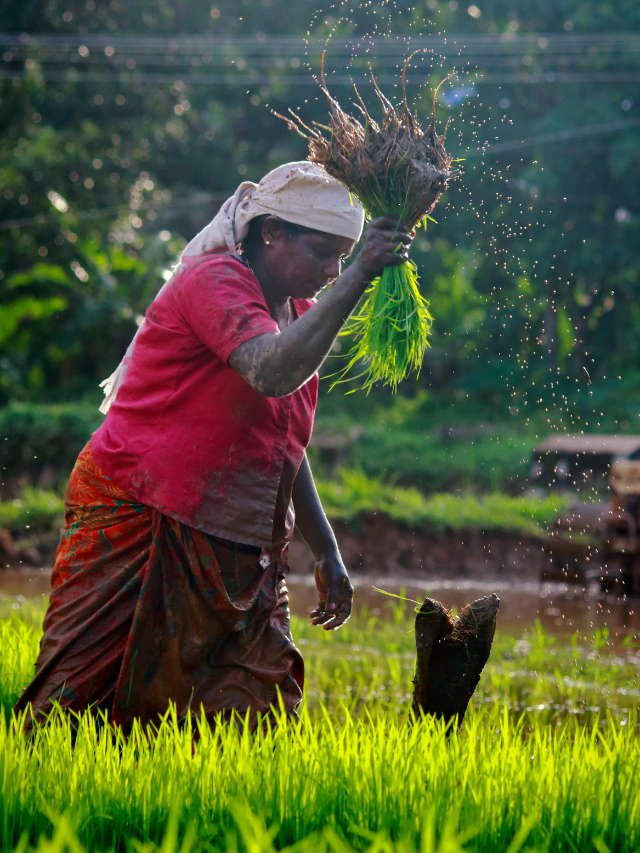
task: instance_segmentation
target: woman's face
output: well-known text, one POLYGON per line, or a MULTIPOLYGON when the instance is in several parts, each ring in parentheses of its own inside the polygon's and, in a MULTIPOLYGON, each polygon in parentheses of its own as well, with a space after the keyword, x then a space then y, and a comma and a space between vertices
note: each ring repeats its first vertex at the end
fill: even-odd
POLYGON ((263 229, 264 246, 263 251, 264 262, 271 280, 283 297, 290 297, 294 299, 311 299, 340 275, 342 261, 350 255, 355 245, 355 241, 342 237, 321 232, 305 233, 290 237, 283 228, 280 220, 275 217, 269 217, 263 229))

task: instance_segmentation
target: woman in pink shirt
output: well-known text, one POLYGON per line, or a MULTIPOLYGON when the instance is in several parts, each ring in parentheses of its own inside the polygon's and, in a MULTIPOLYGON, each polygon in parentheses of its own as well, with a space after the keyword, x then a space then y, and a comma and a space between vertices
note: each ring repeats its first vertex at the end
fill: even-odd
POLYGON ((128 730, 134 719, 156 723, 174 702, 179 718, 202 711, 211 722, 217 715, 250 714, 251 723, 282 705, 290 715, 302 698, 304 665, 290 635, 288 597, 285 583, 286 549, 295 523, 314 553, 319 602, 311 617, 313 624, 335 630, 349 618, 353 591, 333 533, 320 504, 305 451, 311 436, 318 389, 318 372, 342 326, 367 287, 385 266, 404 262, 412 236, 395 220, 376 220, 367 227, 358 257, 342 275, 340 267, 361 235, 364 214, 345 189, 318 167, 305 162, 280 166, 256 185, 245 183, 187 248, 175 273, 155 299, 120 368, 107 383, 107 418, 78 457, 67 491, 65 524, 52 575, 52 593, 34 679, 21 696, 15 710, 31 709, 26 725, 49 714, 54 702, 77 712, 87 708, 108 712, 110 720, 128 730), (326 285, 331 286, 320 302, 315 298, 326 285))

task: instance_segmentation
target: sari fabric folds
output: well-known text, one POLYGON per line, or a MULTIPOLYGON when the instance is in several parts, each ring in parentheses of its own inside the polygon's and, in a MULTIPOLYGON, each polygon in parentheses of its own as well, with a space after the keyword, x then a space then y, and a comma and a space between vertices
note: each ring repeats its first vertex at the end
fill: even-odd
POLYGON ((132 499, 100 471, 87 444, 77 460, 67 490, 65 522, 52 575, 52 593, 34 679, 22 694, 15 711, 31 706, 33 720, 49 713, 55 703, 77 712, 89 707, 108 711, 110 720, 127 730, 135 719, 155 724, 174 702, 180 717, 203 711, 209 719, 221 712, 249 713, 254 726, 257 714, 280 708, 291 715, 302 697, 304 671, 303 658, 292 642, 283 561, 272 561, 265 569, 260 566, 260 549, 222 540, 190 527, 132 499))

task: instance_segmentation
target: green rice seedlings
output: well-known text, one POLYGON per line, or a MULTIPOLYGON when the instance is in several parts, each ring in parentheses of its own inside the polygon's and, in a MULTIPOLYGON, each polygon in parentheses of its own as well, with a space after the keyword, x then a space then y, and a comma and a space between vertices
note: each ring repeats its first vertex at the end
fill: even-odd
MULTIPOLYGON (((385 620, 361 609, 339 633, 319 632, 305 619, 293 616, 292 630, 306 657, 305 695, 300 723, 283 721, 255 732, 221 722, 214 732, 197 717, 181 722, 172 708, 154 732, 135 724, 128 738, 90 713, 53 712, 50 723, 25 739, 19 721, 0 715, 1 850, 33 853, 222 853, 226 851, 309 853, 414 853, 429 850, 433 853, 511 853, 515 850, 637 852, 640 848, 640 788, 636 780, 640 751, 638 731, 637 639, 605 652, 602 632, 567 643, 530 627, 525 637, 499 636, 460 731, 426 715, 415 721, 410 706, 416 640, 408 629, 415 603, 399 598, 384 596, 385 620)), ((16 618, 0 619, 1 687, 16 696, 31 674, 41 632, 37 629, 19 630, 22 608, 16 618)))
POLYGON ((636 853, 640 846, 640 789, 636 779, 640 748, 634 715, 624 725, 610 716, 604 726, 581 726, 574 715, 558 725, 527 726, 525 719, 509 712, 497 701, 484 708, 469 707, 463 730, 448 730, 443 722, 426 716, 414 722, 394 714, 364 714, 358 721, 342 706, 313 720, 303 707, 300 723, 281 721, 252 735, 222 723, 214 732, 195 719, 182 723, 170 711, 154 733, 136 725, 127 739, 86 712, 78 717, 54 712, 50 724, 26 740, 17 723, 0 720, 0 783, 2 791, 2 851, 28 851, 44 837, 57 836, 58 846, 42 846, 39 853, 153 853, 220 853, 224 851, 320 853, 427 853, 510 853, 521 849, 567 853, 610 849, 619 853, 636 853), (60 836, 62 816, 67 817, 66 845, 60 836), (526 846, 513 843, 526 825, 526 846), (449 832, 459 843, 441 844, 449 832))
MULTIPOLYGON (((309 160, 325 168, 330 175, 342 182, 361 203, 371 220, 387 214, 401 221, 410 230, 423 225, 454 174, 451 170, 451 159, 444 147, 447 126, 439 137, 435 127, 436 89, 430 124, 423 129, 416 112, 411 113, 406 96, 406 72, 413 53, 405 62, 402 77, 402 101, 398 109, 381 92, 373 76, 372 80, 382 109, 382 120, 379 124, 370 115, 356 87, 354 87, 363 121, 345 112, 329 92, 326 84, 323 54, 321 70, 321 88, 329 100, 331 115, 330 126, 316 124, 310 128, 290 109, 291 118, 280 117, 309 142, 309 160)), ((364 387, 368 390, 378 381, 395 389, 411 370, 419 371, 428 342, 432 318, 428 309, 428 302, 419 291, 416 265, 409 261, 401 265, 387 268, 368 288, 360 311, 351 317, 342 334, 354 335, 355 342, 342 377, 360 360, 366 365, 364 387)))

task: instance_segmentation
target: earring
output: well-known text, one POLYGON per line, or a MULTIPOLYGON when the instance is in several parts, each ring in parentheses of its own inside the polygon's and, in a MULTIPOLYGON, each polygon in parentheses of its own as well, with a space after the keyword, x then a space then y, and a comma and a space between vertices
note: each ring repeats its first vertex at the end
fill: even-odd
POLYGON ((265 240, 265 244, 268 245, 272 244, 271 243, 271 241, 267 240, 265 240))

